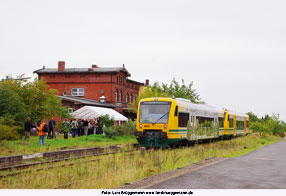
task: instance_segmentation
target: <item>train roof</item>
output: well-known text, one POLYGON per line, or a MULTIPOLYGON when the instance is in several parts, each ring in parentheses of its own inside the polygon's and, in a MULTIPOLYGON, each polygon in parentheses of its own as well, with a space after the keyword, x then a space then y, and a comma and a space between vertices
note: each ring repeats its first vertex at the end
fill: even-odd
POLYGON ((219 109, 213 106, 208 105, 204 104, 197 104, 193 103, 189 100, 181 98, 176 98, 175 100, 177 101, 179 105, 183 106, 185 108, 186 112, 192 112, 194 115, 199 116, 212 118, 216 117, 221 116, 223 115, 224 111, 223 109, 219 109))
MULTIPOLYGON (((175 98, 157 97, 153 97, 151 98, 147 98, 140 100, 143 101, 152 101, 156 100, 161 101, 176 101, 179 106, 184 108, 184 111, 187 112, 192 112, 194 115, 199 116, 212 118, 217 117, 223 117, 224 111, 226 110, 216 108, 216 107, 205 104, 197 104, 193 103, 189 100, 182 98, 175 98)), ((230 115, 235 115, 237 116, 237 120, 242 120, 245 118, 243 117, 249 118, 247 114, 231 111, 232 110, 227 110, 230 115)))

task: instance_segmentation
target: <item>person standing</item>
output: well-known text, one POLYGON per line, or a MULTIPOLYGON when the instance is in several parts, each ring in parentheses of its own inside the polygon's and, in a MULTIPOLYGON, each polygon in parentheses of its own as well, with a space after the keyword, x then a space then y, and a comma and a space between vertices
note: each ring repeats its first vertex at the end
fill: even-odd
POLYGON ((49 122, 49 130, 47 139, 55 138, 55 126, 56 124, 54 118, 52 118, 49 122))
POLYGON ((93 121, 88 121, 88 135, 92 134, 92 128, 93 130, 92 122, 93 121))
POLYGON ((42 120, 40 126, 38 127, 37 128, 39 132, 38 131, 39 141, 40 145, 45 145, 44 140, 45 136, 47 135, 46 130, 48 133, 48 127, 46 123, 45 124, 45 120, 42 120))
POLYGON ((83 122, 84 134, 86 137, 88 134, 88 122, 86 118, 83 122))
POLYGON ((72 137, 74 138, 76 134, 76 132, 78 128, 78 121, 77 123, 76 119, 73 119, 70 125, 71 125, 72 137))
POLYGON ((24 123, 25 136, 24 140, 27 140, 27 143, 29 143, 30 133, 32 128, 32 124, 30 120, 30 117, 27 117, 25 124, 24 123))
POLYGON ((83 124, 81 119, 78 119, 78 126, 77 133, 80 138, 81 134, 82 136, 81 131, 83 128, 83 124))

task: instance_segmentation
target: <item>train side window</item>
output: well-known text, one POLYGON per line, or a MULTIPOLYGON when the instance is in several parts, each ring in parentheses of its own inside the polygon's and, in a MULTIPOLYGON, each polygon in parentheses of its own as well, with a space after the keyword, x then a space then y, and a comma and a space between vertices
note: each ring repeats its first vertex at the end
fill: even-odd
POLYGON ((224 127, 224 119, 225 118, 219 117, 218 121, 219 119, 219 127, 222 128, 224 127))
POLYGON ((187 124, 189 120, 189 113, 180 113, 179 111, 179 127, 187 127, 187 124))
POLYGON ((178 116, 178 106, 176 106, 174 116, 178 116))
POLYGON ((197 120, 199 125, 202 127, 212 127, 212 126, 214 123, 214 118, 203 117, 201 116, 197 116, 197 120))

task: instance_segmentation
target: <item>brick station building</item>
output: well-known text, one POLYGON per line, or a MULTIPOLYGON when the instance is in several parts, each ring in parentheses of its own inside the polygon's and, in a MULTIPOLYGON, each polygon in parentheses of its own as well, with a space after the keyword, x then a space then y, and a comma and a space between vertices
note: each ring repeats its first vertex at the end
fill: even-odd
POLYGON ((129 79, 128 79, 131 75, 124 66, 120 67, 98 67, 97 65, 93 65, 89 68, 65 68, 65 61, 58 61, 58 68, 43 68, 32 72, 38 74, 38 79, 44 78, 49 86, 49 87, 58 90, 58 96, 62 98, 62 104, 74 109, 78 109, 87 103, 92 103, 91 105, 102 107, 107 107, 112 108, 128 117, 134 118, 135 117, 134 113, 128 110, 128 105, 135 100, 139 93, 139 89, 144 87, 145 85, 149 85, 149 81, 146 79, 146 84, 129 79))

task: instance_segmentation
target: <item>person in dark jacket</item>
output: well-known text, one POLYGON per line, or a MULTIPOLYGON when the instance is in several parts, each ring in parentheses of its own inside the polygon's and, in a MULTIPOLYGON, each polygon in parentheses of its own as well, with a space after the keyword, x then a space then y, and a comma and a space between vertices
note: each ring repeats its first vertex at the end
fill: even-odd
POLYGON ((55 126, 56 124, 54 118, 52 118, 49 122, 49 130, 48 134, 47 139, 55 138, 55 126))
POLYGON ((84 119, 83 123, 84 135, 87 136, 88 134, 88 120, 86 119, 84 119))
POLYGON ((80 138, 81 134, 82 136, 81 131, 83 128, 83 123, 81 119, 78 119, 78 126, 77 133, 80 138))
POLYGON ((25 136, 24 140, 28 140, 27 141, 29 144, 30 133, 32 128, 32 124, 30 118, 31 117, 27 117, 27 119, 24 125, 25 135, 25 136))

